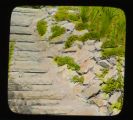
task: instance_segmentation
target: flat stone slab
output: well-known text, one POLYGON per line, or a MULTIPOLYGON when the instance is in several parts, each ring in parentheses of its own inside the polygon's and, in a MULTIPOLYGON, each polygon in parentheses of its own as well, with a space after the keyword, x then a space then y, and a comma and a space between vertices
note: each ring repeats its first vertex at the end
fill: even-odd
POLYGON ((17 71, 32 72, 47 72, 49 67, 47 62, 44 62, 47 64, 43 65, 40 63, 36 61, 16 61, 15 61, 13 66, 12 64, 12 68, 11 71, 17 71))
POLYGON ((44 73, 24 73, 14 72, 10 72, 9 75, 9 83, 12 83, 13 85, 13 82, 16 86, 16 84, 21 87, 17 89, 24 89, 25 86, 26 88, 25 90, 29 89, 31 89, 29 88, 33 86, 26 86, 29 85, 50 85, 52 84, 52 80, 53 80, 48 74, 44 73))
POLYGON ((18 34, 23 35, 24 34, 28 35, 32 34, 32 32, 30 28, 29 27, 15 26, 10 26, 10 34, 18 34))
POLYGON ((11 16, 11 25, 18 26, 29 26, 31 23, 33 19, 33 17, 31 16, 25 16, 24 14, 16 13, 13 12, 11 16))
POLYGON ((17 7, 13 9, 13 12, 17 12, 26 13, 31 13, 38 12, 38 9, 26 8, 17 7))
POLYGON ((10 41, 14 41, 18 42, 16 41, 25 42, 34 42, 38 40, 38 38, 32 35, 22 35, 14 34, 10 34, 10 41))

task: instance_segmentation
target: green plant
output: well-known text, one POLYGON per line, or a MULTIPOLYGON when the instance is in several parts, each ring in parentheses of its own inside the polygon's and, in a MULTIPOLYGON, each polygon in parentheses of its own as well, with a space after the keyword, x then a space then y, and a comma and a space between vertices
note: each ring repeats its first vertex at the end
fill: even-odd
POLYGON ((37 22, 37 30, 40 36, 42 36, 46 33, 47 29, 47 25, 46 21, 44 21, 43 19, 37 22))
POLYGON ((65 27, 61 27, 56 25, 51 27, 52 35, 51 34, 50 39, 52 39, 56 37, 61 35, 61 34, 65 33, 66 30, 65 27))
POLYGON ((84 76, 78 77, 80 76, 77 75, 73 76, 72 81, 72 82, 77 83, 75 82, 83 83, 84 81, 84 76))
POLYGON ((80 68, 79 65, 77 65, 74 61, 74 59, 68 56, 64 57, 56 56, 53 58, 55 62, 56 62, 58 66, 62 66, 66 64, 67 64, 68 69, 77 70, 81 69, 80 68))
POLYGON ((116 55, 117 56, 124 56, 125 54, 125 46, 119 46, 121 47, 113 48, 103 49, 101 53, 101 54, 103 58, 112 56, 116 55))
POLYGON ((88 39, 93 40, 99 40, 99 34, 96 32, 93 31, 86 33, 81 36, 80 36, 79 40, 83 42, 87 41, 88 39))
POLYGON ((80 16, 83 23, 88 22, 89 18, 89 7, 87 6, 82 6, 80 12, 80 16))
POLYGON ((67 18, 65 18, 71 22, 75 21, 79 21, 80 17, 79 15, 72 13, 68 13, 67 16, 67 18))
POLYGON ((76 30, 80 30, 89 29, 89 24, 88 23, 84 23, 80 22, 76 24, 75 27, 76 30))
POLYGON ((77 40, 78 40, 78 36, 76 35, 70 35, 65 43, 65 48, 70 48, 74 41, 77 40))
POLYGON ((118 45, 116 41, 112 40, 107 40, 109 41, 104 41, 101 47, 102 48, 114 48, 118 47, 118 45))
POLYGON ((57 22, 59 21, 63 21, 66 20, 67 12, 66 10, 61 10, 59 11, 58 11, 54 17, 57 22))
POLYGON ((39 9, 43 6, 39 5, 23 5, 25 6, 20 6, 18 7, 25 8, 30 8, 39 9))

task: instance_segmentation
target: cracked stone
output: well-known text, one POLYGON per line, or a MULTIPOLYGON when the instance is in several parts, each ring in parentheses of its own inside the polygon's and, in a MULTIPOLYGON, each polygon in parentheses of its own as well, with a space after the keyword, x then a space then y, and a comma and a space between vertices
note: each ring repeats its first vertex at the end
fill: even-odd
POLYGON ((109 100, 110 103, 113 104, 117 102, 119 101, 117 100, 119 100, 121 96, 121 92, 116 92, 112 95, 111 96, 109 100))

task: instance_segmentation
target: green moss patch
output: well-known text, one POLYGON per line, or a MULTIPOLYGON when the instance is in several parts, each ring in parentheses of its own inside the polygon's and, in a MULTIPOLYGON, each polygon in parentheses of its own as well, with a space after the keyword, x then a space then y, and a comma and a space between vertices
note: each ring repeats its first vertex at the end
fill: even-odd
POLYGON ((46 33, 47 29, 47 25, 46 21, 42 20, 41 20, 37 22, 37 30, 40 36, 42 36, 46 33))
POLYGON ((75 40, 78 40, 78 36, 76 35, 70 35, 66 42, 65 43, 65 48, 70 48, 75 40))
POLYGON ((80 30, 89 29, 89 27, 88 23, 84 23, 80 22, 76 24, 75 27, 76 30, 80 30))
POLYGON ((74 59, 68 56, 64 57, 56 56, 53 58, 55 62, 56 62, 58 66, 62 66, 66 64, 68 69, 77 70, 81 69, 80 68, 79 65, 74 62, 74 59))
POLYGON ((102 48, 113 48, 118 47, 118 43, 117 45, 116 41, 112 40, 107 40, 109 41, 104 41, 101 47, 102 48))
POLYGON ((52 35, 48 38, 51 39, 52 39, 58 36, 60 36, 60 35, 65 33, 66 31, 65 27, 61 27, 56 25, 51 27, 52 35))
POLYGON ((72 81, 72 82, 77 83, 75 82, 83 83, 84 81, 84 76, 78 77, 80 76, 77 75, 73 76, 72 81))
POLYGON ((75 21, 79 21, 80 17, 79 15, 73 13, 69 13, 68 12, 67 17, 66 19, 71 22, 75 21))

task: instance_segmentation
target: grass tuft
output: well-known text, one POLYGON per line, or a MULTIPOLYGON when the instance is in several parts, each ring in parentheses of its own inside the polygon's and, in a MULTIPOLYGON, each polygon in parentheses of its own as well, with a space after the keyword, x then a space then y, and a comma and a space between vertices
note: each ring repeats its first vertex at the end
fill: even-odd
POLYGON ((75 26, 75 29, 80 31, 81 30, 87 29, 88 31, 89 27, 89 24, 88 23, 84 23, 80 22, 81 23, 77 23, 75 26))
POLYGON ((84 81, 84 76, 78 77, 80 76, 77 75, 73 76, 72 81, 72 82, 77 83, 75 82, 83 83, 84 81))

